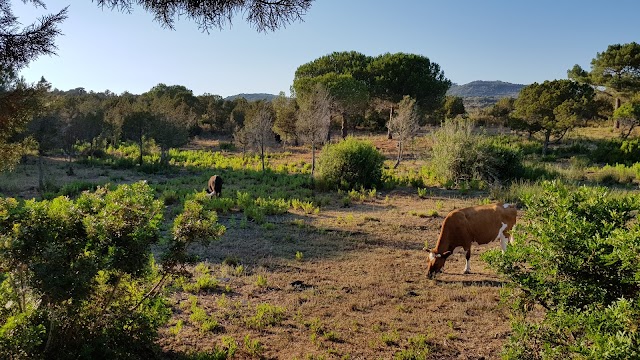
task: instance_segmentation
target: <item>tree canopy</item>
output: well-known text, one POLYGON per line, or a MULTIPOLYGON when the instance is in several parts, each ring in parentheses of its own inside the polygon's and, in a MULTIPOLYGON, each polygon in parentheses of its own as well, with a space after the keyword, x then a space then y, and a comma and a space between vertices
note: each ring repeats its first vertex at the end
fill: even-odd
POLYGON ((334 52, 297 67, 292 87, 297 97, 302 97, 311 92, 315 84, 321 84, 329 90, 335 102, 335 110, 344 118, 362 112, 368 106, 378 111, 389 110, 389 120, 393 114, 393 110, 406 94, 416 100, 417 108, 423 113, 433 112, 442 106, 446 92, 451 85, 438 64, 431 62, 426 56, 402 53, 388 53, 375 57, 368 56, 354 51, 334 52))
POLYGON ((155 20, 165 27, 174 29, 175 21, 183 17, 195 22, 202 31, 208 32, 212 29, 223 29, 226 24, 231 25, 233 18, 239 14, 244 15, 244 20, 260 32, 273 31, 294 21, 300 21, 310 7, 314 0, 280 0, 276 1, 264 0, 169 0, 165 1, 145 0, 96 0, 99 6, 130 13, 134 5, 140 6, 146 11, 154 15, 155 20))
POLYGON ((438 64, 430 61, 427 57, 415 54, 397 53, 386 53, 373 59, 369 67, 369 73, 373 81, 372 96, 397 103, 407 94, 416 100, 416 104, 424 111, 434 111, 442 105, 446 92, 451 85, 451 81, 447 79, 438 64))
POLYGON ((540 130, 544 132, 543 154, 546 154, 551 135, 561 137, 570 129, 576 126, 578 120, 593 117, 596 111, 596 107, 594 102, 595 92, 591 86, 568 80, 554 80, 529 85, 522 89, 514 105, 515 109, 514 115, 522 120, 528 128, 534 131, 540 130))
POLYGON ((609 45, 606 51, 597 53, 596 57, 591 60, 591 72, 586 71, 576 64, 573 68, 568 71, 569 78, 582 82, 611 89, 618 93, 636 92, 640 90, 640 44, 634 42, 626 44, 617 44, 609 45))

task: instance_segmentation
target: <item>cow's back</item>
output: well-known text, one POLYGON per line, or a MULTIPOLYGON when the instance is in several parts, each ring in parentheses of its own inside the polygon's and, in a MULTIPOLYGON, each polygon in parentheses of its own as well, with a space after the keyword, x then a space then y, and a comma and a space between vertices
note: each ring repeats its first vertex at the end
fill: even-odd
POLYGON ((512 206, 507 206, 500 204, 482 205, 458 210, 464 215, 469 232, 474 242, 481 244, 486 244, 496 239, 501 231, 504 235, 512 228, 515 223, 517 212, 516 208, 512 206))

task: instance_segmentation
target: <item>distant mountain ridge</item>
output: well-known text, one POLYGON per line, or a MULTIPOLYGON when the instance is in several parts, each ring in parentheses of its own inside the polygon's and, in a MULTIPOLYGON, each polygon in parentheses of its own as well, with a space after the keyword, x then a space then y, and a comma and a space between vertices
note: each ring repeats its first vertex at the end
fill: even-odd
POLYGON ((478 80, 462 85, 453 84, 446 95, 457 96, 464 98, 481 97, 495 98, 510 97, 517 97, 521 89, 527 85, 499 81, 484 81, 478 80))
MULTIPOLYGON (((481 107, 493 104, 501 98, 508 97, 517 97, 521 89, 527 85, 517 84, 501 81, 487 81, 477 80, 463 85, 453 84, 447 92, 447 95, 454 96, 458 96, 463 98, 466 106, 477 107, 481 107)), ((257 100, 271 101, 279 95, 264 93, 240 93, 240 94, 229 96, 223 99, 230 101, 239 98, 244 98, 248 101, 259 101, 257 100)))
POLYGON ((270 94, 264 93, 252 93, 248 94, 243 93, 235 95, 229 96, 223 99, 229 101, 234 100, 238 98, 244 98, 248 101, 254 101, 263 100, 270 101, 279 96, 277 95, 270 94))

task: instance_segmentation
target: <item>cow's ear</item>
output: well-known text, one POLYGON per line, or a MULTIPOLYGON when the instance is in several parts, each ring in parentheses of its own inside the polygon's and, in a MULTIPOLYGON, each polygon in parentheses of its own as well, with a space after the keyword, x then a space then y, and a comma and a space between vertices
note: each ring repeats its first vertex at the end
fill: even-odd
POLYGON ((452 253, 452 251, 447 251, 442 254, 442 255, 444 259, 448 258, 452 253))

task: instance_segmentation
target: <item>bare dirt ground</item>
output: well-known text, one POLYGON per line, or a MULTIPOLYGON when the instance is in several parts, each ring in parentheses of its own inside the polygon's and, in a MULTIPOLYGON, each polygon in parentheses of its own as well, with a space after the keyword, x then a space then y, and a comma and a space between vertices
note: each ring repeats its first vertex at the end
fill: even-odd
MULTIPOLYGON (((182 318, 184 324, 189 324, 189 312, 178 304, 187 302, 188 294, 176 295, 177 313, 169 327, 163 329, 160 344, 164 349, 182 351, 210 349, 215 344, 220 345, 223 336, 232 336, 239 344, 246 335, 264 344, 262 356, 269 359, 317 358, 338 359, 388 359, 409 346, 408 339, 424 334, 429 341, 430 353, 426 358, 441 359, 499 359, 500 349, 510 331, 506 311, 499 303, 500 279, 484 265, 477 255, 498 244, 472 248, 472 274, 462 275, 464 259, 462 254, 455 254, 448 260, 443 273, 435 281, 426 278, 424 244, 434 245, 445 213, 452 209, 477 204, 478 198, 461 198, 454 193, 422 199, 407 189, 377 195, 377 200, 353 205, 347 208, 324 207, 318 215, 290 214, 271 219, 272 230, 250 223, 242 229, 234 214, 220 220, 229 228, 221 240, 207 248, 195 249, 201 258, 213 264, 214 272, 231 291, 198 295, 198 304, 219 319, 222 327, 218 332, 203 333, 195 326, 187 325, 175 336, 168 329, 182 318), (286 314, 281 324, 260 329, 250 329, 245 320, 255 314, 255 306, 262 303, 284 307, 286 314), (234 259, 247 267, 238 277, 228 265, 219 265, 226 259, 234 259), (421 217, 425 211, 438 208, 441 215, 436 217, 421 217), (257 285, 258 275, 267 279, 267 285, 257 285), (303 254, 303 260, 296 260, 296 251, 303 254)), ((252 358, 244 349, 237 355, 252 358)))

